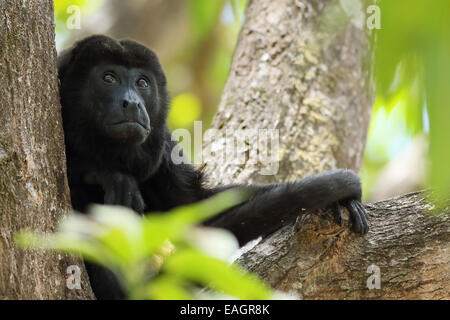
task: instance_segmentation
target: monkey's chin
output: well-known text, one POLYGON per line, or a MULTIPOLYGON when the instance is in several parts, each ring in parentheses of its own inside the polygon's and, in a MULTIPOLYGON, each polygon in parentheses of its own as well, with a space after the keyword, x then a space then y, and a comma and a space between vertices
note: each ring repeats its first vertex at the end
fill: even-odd
POLYGON ((108 126, 106 129, 106 134, 111 138, 116 141, 121 143, 134 144, 141 144, 146 140, 149 135, 151 130, 147 128, 136 122, 123 122, 125 123, 120 123, 108 126))

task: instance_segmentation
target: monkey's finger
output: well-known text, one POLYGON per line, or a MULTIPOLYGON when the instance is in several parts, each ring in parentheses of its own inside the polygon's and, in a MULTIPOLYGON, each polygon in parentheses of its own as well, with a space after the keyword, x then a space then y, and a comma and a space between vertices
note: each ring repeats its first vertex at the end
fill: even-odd
POLYGON ((356 209, 358 213, 361 220, 361 234, 363 235, 367 233, 369 229, 368 221, 366 217, 367 215, 367 214, 364 207, 363 206, 360 202, 361 201, 353 200, 352 203, 353 205, 356 209))
POLYGON ((127 200, 127 193, 129 189, 126 184, 122 182, 117 184, 117 191, 116 195, 117 197, 116 201, 117 200, 116 204, 119 205, 127 207, 130 207, 126 204, 127 200))
POLYGON ((356 206, 358 207, 360 212, 362 213, 361 216, 362 221, 364 226, 364 234, 368 232, 369 231, 368 216, 367 212, 364 207, 363 204, 359 201, 355 201, 356 206))
POLYGON ((139 192, 135 195, 133 202, 133 209, 137 212, 141 214, 143 213, 145 208, 145 204, 142 197, 139 192))
POLYGON ((342 210, 339 203, 337 202, 332 204, 331 209, 333 213, 335 222, 341 226, 342 226, 344 218, 342 210))
POLYGON ((132 205, 133 203, 134 198, 133 193, 134 195, 134 190, 132 185, 129 181, 125 181, 121 184, 120 189, 121 187, 121 205, 126 207, 129 208, 133 209, 132 205))
POLYGON ((123 200, 122 205, 129 208, 133 209, 133 206, 134 198, 130 189, 126 188, 125 189, 123 193, 123 200))
POLYGON ((114 200, 115 198, 115 193, 114 189, 111 188, 110 190, 106 191, 105 190, 104 203, 107 204, 113 205, 115 204, 114 200))
POLYGON ((346 206, 349 212, 353 225, 353 229, 355 232, 363 234, 364 229, 362 220, 357 208, 354 203, 354 201, 350 201, 348 205, 346 206))
POLYGON ((363 202, 358 201, 358 204, 363 212, 364 212, 364 215, 367 221, 369 220, 369 217, 366 208, 365 210, 365 206, 361 203, 363 202))

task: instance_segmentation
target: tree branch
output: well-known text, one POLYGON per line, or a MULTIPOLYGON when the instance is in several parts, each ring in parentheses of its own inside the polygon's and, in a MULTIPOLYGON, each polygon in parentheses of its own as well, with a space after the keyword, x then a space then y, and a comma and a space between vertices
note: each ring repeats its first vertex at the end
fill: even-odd
POLYGON ((294 226, 287 226, 268 237, 240 257, 238 262, 247 269, 256 273, 272 286, 283 291, 295 293, 306 299, 450 299, 450 205, 436 213, 423 192, 417 192, 367 205, 371 229, 366 236, 361 237, 351 232, 348 226, 337 226, 329 213, 320 215, 310 212, 300 216, 294 226), (367 286, 368 279, 373 273, 367 273, 367 268, 371 265, 376 265, 381 270, 381 288, 369 290, 367 286))

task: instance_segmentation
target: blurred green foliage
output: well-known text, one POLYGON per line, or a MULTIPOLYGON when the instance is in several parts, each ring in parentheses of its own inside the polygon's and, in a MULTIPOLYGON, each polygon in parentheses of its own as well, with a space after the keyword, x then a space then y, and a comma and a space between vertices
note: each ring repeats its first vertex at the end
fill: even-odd
POLYGON ((375 55, 374 66, 374 75, 378 94, 375 112, 382 106, 388 111, 401 105, 406 106, 404 119, 409 133, 416 134, 423 129, 423 115, 427 113, 429 121, 429 136, 430 182, 440 196, 448 196, 450 189, 450 171, 449 167, 450 159, 450 130, 447 123, 450 119, 450 109, 448 95, 450 83, 450 0, 435 0, 427 2, 419 0, 411 0, 407 2, 383 0, 379 2, 382 20, 381 29, 373 32, 373 46, 375 55))
MULTIPOLYGON (((214 115, 231 66, 232 55, 240 28, 244 18, 244 11, 248 0, 187 0, 189 11, 189 20, 193 31, 191 40, 192 46, 192 60, 185 62, 193 66, 192 73, 195 81, 200 82, 194 85, 197 87, 189 93, 197 96, 201 102, 202 112, 200 116, 195 120, 202 120, 204 123, 204 130, 208 129, 210 123, 214 115), (205 47, 207 51, 205 54, 205 47), (197 61, 205 59, 204 61, 197 61)), ((171 121, 169 124, 171 129, 184 128, 192 130, 192 122, 190 125, 176 126, 177 121, 171 121)), ((184 109, 195 108, 187 99, 184 109)), ((184 116, 175 111, 170 111, 176 113, 172 118, 184 116)), ((185 121, 181 118, 181 122, 185 121)))
POLYGON ((221 11, 224 5, 225 1, 223 0, 217 0, 213 1, 209 0, 189 0, 188 3, 191 19, 192 28, 195 35, 200 41, 207 36, 209 32, 216 24, 219 19, 221 11))
POLYGON ((174 97, 171 102, 171 110, 168 119, 169 125, 173 128, 188 128, 192 125, 194 121, 200 118, 202 107, 202 103, 198 96, 192 93, 183 93, 174 97))
POLYGON ((379 107, 373 114, 370 124, 363 165, 361 172, 363 188, 364 192, 363 195, 365 202, 370 198, 370 192, 378 177, 378 174, 389 161, 399 155, 411 142, 413 135, 407 127, 405 120, 405 115, 408 107, 404 104, 400 104, 395 108, 388 112, 385 108, 379 107))
POLYGON ((272 290, 254 276, 235 265, 230 265, 223 260, 235 252, 238 247, 237 241, 232 234, 224 230, 199 228, 195 225, 244 200, 244 193, 232 189, 210 199, 194 204, 176 208, 166 213, 152 213, 143 217, 126 208, 114 206, 93 206, 89 216, 80 214, 72 214, 61 223, 58 233, 50 235, 43 235, 27 232, 21 232, 16 235, 16 241, 19 246, 28 248, 54 250, 61 252, 80 254, 86 259, 107 267, 113 271, 127 290, 130 299, 184 299, 220 297, 231 297, 243 299, 268 299, 272 297, 272 290), (198 288, 199 284, 213 290, 215 294, 198 288), (215 246, 207 246, 204 238, 215 246))
POLYGON ((71 9, 73 6, 77 7, 82 15, 87 15, 93 12, 97 9, 100 8, 104 0, 66 0, 54 0, 55 23, 56 33, 57 38, 67 36, 70 32, 66 25, 69 17, 74 13, 71 9))

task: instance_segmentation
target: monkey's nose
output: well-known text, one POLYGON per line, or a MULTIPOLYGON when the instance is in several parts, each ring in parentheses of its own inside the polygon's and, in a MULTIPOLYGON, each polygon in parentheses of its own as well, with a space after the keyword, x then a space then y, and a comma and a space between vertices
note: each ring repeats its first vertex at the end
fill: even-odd
POLYGON ((139 108, 139 104, 140 106, 139 102, 132 101, 126 100, 124 100, 123 103, 123 108, 127 109, 131 109, 138 110, 139 108))

